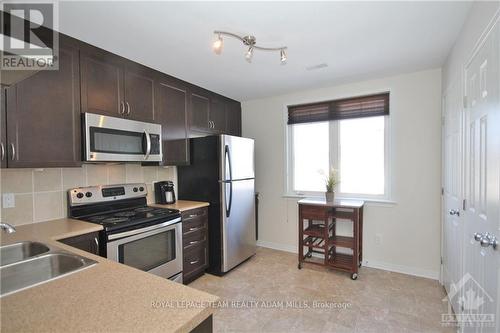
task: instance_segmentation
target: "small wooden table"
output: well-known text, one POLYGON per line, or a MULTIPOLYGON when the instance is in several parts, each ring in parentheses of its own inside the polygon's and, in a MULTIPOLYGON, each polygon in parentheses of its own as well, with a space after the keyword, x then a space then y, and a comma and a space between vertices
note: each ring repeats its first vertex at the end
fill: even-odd
POLYGON ((302 268, 303 263, 310 263, 329 267, 351 273, 351 279, 356 280, 358 276, 358 269, 361 265, 362 261, 362 243, 363 213, 364 201, 352 200, 336 200, 333 202, 326 202, 326 200, 321 198, 307 198, 298 201, 299 215, 299 240, 298 269, 302 268), (343 219, 353 221, 353 237, 339 236, 336 233, 336 223, 337 219, 343 219), (345 249, 349 249, 352 254, 344 253, 347 251, 338 251, 339 248, 345 249), (313 256, 314 253, 321 254, 320 258, 313 256), (304 256, 304 248, 309 249, 304 256))

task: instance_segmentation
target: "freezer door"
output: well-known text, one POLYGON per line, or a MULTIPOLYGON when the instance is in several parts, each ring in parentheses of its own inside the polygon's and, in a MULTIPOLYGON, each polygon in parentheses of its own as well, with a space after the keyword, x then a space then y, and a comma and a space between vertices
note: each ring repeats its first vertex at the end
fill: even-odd
POLYGON ((238 137, 226 135, 221 135, 220 142, 220 147, 221 151, 220 156, 220 180, 226 181, 231 180, 250 179, 255 177, 254 168, 254 140, 252 139, 238 137))
POLYGON ((221 271, 226 272, 256 253, 255 217, 255 200, 254 179, 228 182, 220 182, 222 197, 222 240, 223 254, 221 271))

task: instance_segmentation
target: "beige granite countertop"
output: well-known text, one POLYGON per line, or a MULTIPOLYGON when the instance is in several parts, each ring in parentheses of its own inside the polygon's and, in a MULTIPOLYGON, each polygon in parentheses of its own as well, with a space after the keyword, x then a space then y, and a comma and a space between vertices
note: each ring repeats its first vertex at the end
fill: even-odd
POLYGON ((61 243, 56 240, 100 230, 102 226, 71 219, 62 219, 46 222, 17 226, 14 234, 2 234, 0 241, 3 245, 25 240, 37 240, 86 257, 98 261, 96 265, 70 275, 0 298, 1 332, 105 332, 189 332, 214 312, 210 304, 217 301, 218 297, 106 259, 74 248, 61 243))
POLYGON ((191 201, 185 200, 177 200, 176 203, 172 204, 151 204, 151 206, 174 209, 180 210, 182 212, 198 208, 210 206, 208 202, 191 201))

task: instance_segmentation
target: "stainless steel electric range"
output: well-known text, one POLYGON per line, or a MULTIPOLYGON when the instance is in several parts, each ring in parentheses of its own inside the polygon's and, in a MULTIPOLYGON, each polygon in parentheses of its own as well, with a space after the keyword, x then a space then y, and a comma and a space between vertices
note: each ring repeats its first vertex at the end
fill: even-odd
POLYGON ((99 235, 99 254, 115 261, 182 283, 182 233, 181 216, 178 210, 147 206, 147 188, 145 184, 131 184, 96 186, 75 188, 68 191, 69 216, 77 219, 102 225, 104 229, 99 235))

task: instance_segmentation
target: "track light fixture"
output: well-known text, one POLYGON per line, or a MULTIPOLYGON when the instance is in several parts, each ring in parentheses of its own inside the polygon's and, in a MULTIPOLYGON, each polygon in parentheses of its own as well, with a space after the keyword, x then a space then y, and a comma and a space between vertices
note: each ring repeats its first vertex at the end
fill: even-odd
POLYGON ((221 36, 219 33, 217 40, 214 41, 213 45, 213 49, 216 54, 221 54, 223 46, 223 41, 221 36))
POLYGON ((252 62, 253 54, 254 50, 269 51, 279 51, 281 64, 286 64, 287 58, 286 52, 287 48, 286 46, 280 47, 262 47, 256 45, 256 38, 250 35, 242 37, 238 35, 229 32, 221 31, 214 31, 214 34, 217 35, 217 39, 213 43, 213 49, 216 54, 221 54, 223 47, 223 41, 222 36, 228 36, 242 41, 245 46, 248 46, 248 49, 245 54, 245 59, 250 63, 252 62))
POLYGON ((253 52, 253 46, 250 46, 245 54, 245 58, 247 62, 251 63, 252 62, 253 52))

